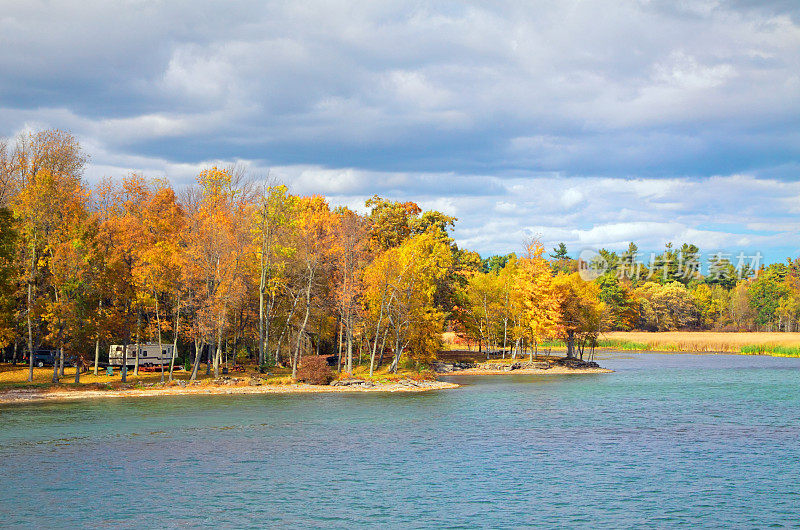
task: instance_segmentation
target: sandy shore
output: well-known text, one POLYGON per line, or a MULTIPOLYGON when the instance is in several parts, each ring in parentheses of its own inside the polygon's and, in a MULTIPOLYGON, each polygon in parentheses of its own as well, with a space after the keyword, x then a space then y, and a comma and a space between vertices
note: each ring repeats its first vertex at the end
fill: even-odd
MULTIPOLYGON (((5 404, 107 398, 124 398, 193 395, 298 394, 309 393, 418 392, 457 388, 458 384, 438 380, 416 381, 406 379, 395 382, 334 386, 326 385, 290 384, 272 385, 268 384, 248 385, 241 381, 236 384, 185 384, 165 386, 157 385, 119 389, 99 389, 90 386, 78 389, 65 386, 45 388, 23 388, 0 391, 0 405, 5 404)), ((476 367, 439 374, 440 376, 522 375, 565 375, 611 373, 609 369, 593 367, 570 368, 565 366, 553 365, 548 369, 525 367, 514 370, 476 367)))
POLYGON ((526 368, 509 371, 510 370, 494 370, 478 368, 471 368, 455 371, 439 375, 448 376, 473 375, 561 375, 584 374, 612 373, 613 370, 602 368, 570 368, 558 366, 554 366, 548 369, 526 368))
POLYGON ((440 381, 426 381, 417 386, 400 383, 381 383, 372 387, 350 386, 321 386, 302 384, 246 386, 214 385, 178 386, 155 388, 116 390, 18 389, 0 392, 0 404, 100 398, 125 398, 187 395, 248 394, 283 394, 312 393, 403 392, 422 392, 434 390, 457 388, 457 384, 440 381))

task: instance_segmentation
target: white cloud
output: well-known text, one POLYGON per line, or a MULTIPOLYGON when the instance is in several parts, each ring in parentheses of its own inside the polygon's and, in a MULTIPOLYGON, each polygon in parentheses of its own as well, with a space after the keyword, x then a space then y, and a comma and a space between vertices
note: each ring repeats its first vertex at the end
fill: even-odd
POLYGON ((569 209, 573 208, 579 204, 584 200, 584 196, 582 192, 576 188, 570 188, 561 193, 561 203, 564 208, 569 209))
POLYGON ((651 194, 645 193, 644 184, 631 186, 631 180, 602 178, 564 179, 552 177, 506 179, 488 176, 430 175, 365 171, 353 168, 329 169, 312 166, 285 166, 268 168, 248 160, 209 160, 193 164, 176 164, 160 159, 130 158, 124 166, 91 164, 89 174, 90 180, 109 175, 123 175, 132 170, 141 169, 150 176, 166 176, 179 185, 190 184, 198 172, 211 165, 223 166, 234 163, 244 167, 254 176, 269 176, 288 185, 293 192, 304 195, 324 194, 334 206, 343 205, 364 213, 364 201, 375 192, 390 199, 416 201, 425 209, 436 209, 459 218, 454 235, 459 244, 486 254, 520 251, 525 240, 532 236, 540 237, 549 247, 563 240, 573 252, 586 248, 624 250, 632 240, 644 251, 661 249, 667 243, 694 243, 707 252, 717 249, 756 249, 765 252, 800 238, 800 223, 796 222, 793 201, 778 201, 786 193, 800 194, 800 184, 735 175, 700 179, 671 179, 666 187, 662 181, 654 181, 658 190, 651 194), (449 184, 463 179, 487 193, 457 195, 449 184))

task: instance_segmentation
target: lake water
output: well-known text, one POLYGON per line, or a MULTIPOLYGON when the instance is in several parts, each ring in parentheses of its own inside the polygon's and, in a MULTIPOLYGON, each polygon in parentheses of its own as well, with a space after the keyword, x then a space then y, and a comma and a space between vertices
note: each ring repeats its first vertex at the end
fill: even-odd
POLYGON ((3 526, 46 527, 300 526, 305 527, 516 527, 534 525, 567 527, 712 526, 759 527, 800 524, 800 359, 706 355, 608 354, 599 361, 617 373, 598 375, 450 377, 464 388, 417 394, 195 396, 105 400, 0 406, 0 522, 3 526))

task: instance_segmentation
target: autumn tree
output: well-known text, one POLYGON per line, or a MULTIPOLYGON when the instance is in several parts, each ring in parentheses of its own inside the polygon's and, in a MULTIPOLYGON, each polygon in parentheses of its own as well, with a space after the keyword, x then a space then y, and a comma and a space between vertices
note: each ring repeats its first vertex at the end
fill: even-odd
POLYGON ((288 193, 286 186, 278 185, 263 185, 256 193, 256 202, 253 209, 252 247, 254 252, 254 263, 258 277, 258 324, 259 328, 258 361, 260 366, 266 362, 269 354, 270 334, 270 327, 276 304, 276 299, 286 282, 286 260, 293 255, 293 249, 287 245, 287 235, 291 229, 295 217, 292 213, 296 207, 296 199, 288 193))
POLYGON ((142 269, 148 267, 145 258, 149 248, 154 242, 153 235, 148 228, 148 206, 152 198, 153 191, 149 182, 140 174, 129 174, 118 183, 108 182, 97 190, 102 195, 98 199, 100 206, 100 227, 98 237, 106 255, 108 290, 107 310, 110 318, 116 323, 116 334, 123 338, 123 357, 122 380, 126 382, 128 345, 133 338, 137 350, 133 369, 138 375, 139 363, 139 348, 142 330, 142 315, 151 297, 139 280, 143 276, 142 269))
MULTIPOLYGON (((445 315, 434 303, 438 280, 444 276, 452 263, 452 253, 445 236, 440 230, 434 228, 407 240, 399 246, 386 251, 367 267, 364 274, 366 300, 371 315, 378 318, 378 323, 385 318, 386 330, 391 333, 394 344, 393 350, 394 354, 390 370, 396 372, 405 349, 409 348, 412 358, 418 361, 429 361, 438 348, 445 315)), ((379 335, 376 331, 376 342, 379 335)))
POLYGON ((554 335, 559 321, 559 300, 556 296, 550 265, 543 256, 544 248, 538 240, 532 240, 526 247, 525 255, 518 262, 518 295, 522 301, 524 312, 522 327, 526 332, 518 337, 518 341, 527 336, 533 341, 535 350, 540 341, 554 335))
MULTIPOLYGON (((14 341, 14 352, 16 353, 16 326, 15 311, 16 307, 15 286, 18 273, 15 257, 18 242, 18 238, 13 215, 10 209, 0 206, 0 351, 14 341)), ((16 363, 16 355, 13 359, 16 363)))
POLYGON ((461 311, 461 320, 468 334, 479 343, 479 352, 485 345, 488 356, 491 349, 497 349, 500 338, 504 333, 502 324, 506 321, 508 298, 509 294, 504 280, 507 275, 501 277, 499 272, 477 273, 469 278, 462 298, 464 311, 461 311))
MULTIPOLYGON (((75 360, 75 382, 80 383, 80 373, 84 365, 88 362, 86 348, 95 334, 97 302, 97 291, 95 287, 93 270, 99 257, 96 237, 97 221, 84 210, 83 203, 79 202, 69 218, 65 219, 60 231, 58 239, 53 245, 48 255, 47 265, 52 277, 52 296, 45 305, 44 317, 47 324, 48 342, 60 350, 59 368, 63 377, 64 355, 66 351, 75 360)), ((58 382, 58 369, 54 366, 53 381, 58 382)))
POLYGON ((367 235, 367 225, 364 219, 348 208, 338 208, 335 212, 334 258, 336 262, 334 278, 336 285, 333 289, 341 325, 344 330, 346 359, 346 372, 352 375, 353 365, 353 357, 354 331, 361 292, 360 273, 368 259, 367 235))
POLYGON ((645 329, 655 331, 669 331, 688 328, 694 326, 697 321, 697 313, 690 293, 685 286, 677 282, 670 282, 662 285, 654 282, 646 282, 634 291, 639 304, 640 326, 645 329))
POLYGON ((251 237, 238 220, 248 218, 250 203, 241 175, 234 170, 214 167, 203 171, 197 177, 199 188, 198 202, 189 206, 187 265, 193 271, 194 291, 197 306, 194 314, 195 360, 191 378, 196 378, 203 345, 214 346, 208 366, 209 372, 213 362, 215 377, 219 377, 219 372, 222 355, 222 336, 228 322, 229 311, 244 298, 243 275, 246 269, 247 249, 251 237))
POLYGON ((750 292, 750 288, 751 282, 744 281, 738 284, 731 292, 729 310, 731 319, 737 330, 738 331, 749 331, 754 329, 756 313, 751 303, 750 292))
POLYGON ((582 359, 584 348, 587 344, 593 347, 601 330, 605 306, 599 296, 599 288, 595 283, 584 281, 578 272, 567 275, 561 274, 554 278, 553 289, 558 305, 558 312, 557 329, 567 346, 567 357, 576 357, 576 342, 578 354, 582 359))
MULTIPOLYGON (((164 351, 162 331, 171 328, 173 332, 173 353, 170 361, 169 378, 172 379, 179 326, 181 297, 183 293, 182 286, 182 272, 185 266, 185 245, 184 214, 177 202, 174 191, 166 180, 157 180, 152 182, 141 213, 141 222, 145 236, 142 240, 145 244, 139 249, 138 264, 132 271, 134 284, 143 308, 151 315, 154 313, 155 334, 160 352, 164 351), (169 318, 165 318, 164 305, 165 299, 175 307, 174 325, 170 326, 169 318)), ((164 377, 164 366, 162 362, 161 367, 162 381, 164 377)))
POLYGON ((322 272, 330 269, 332 256, 331 252, 334 218, 326 202, 321 196, 301 198, 298 205, 298 218, 294 235, 295 261, 296 265, 294 278, 295 298, 300 304, 299 322, 297 327, 295 344, 291 359, 292 377, 296 379, 301 353, 301 348, 305 339, 313 302, 317 299, 315 295, 323 284, 322 272))
POLYGON ((717 284, 710 286, 705 283, 699 283, 690 293, 696 309, 699 326, 704 329, 717 329, 722 328, 729 324, 731 321, 728 309, 730 305, 731 293, 721 285, 717 284))
POLYGON ((423 211, 416 203, 410 202, 403 203, 390 201, 376 195, 366 201, 366 205, 370 210, 369 216, 370 236, 373 243, 377 248, 384 250, 398 246, 412 235, 414 228, 414 219, 423 211))
POLYGON ((39 303, 49 281, 49 272, 42 264, 49 256, 64 223, 76 210, 84 199, 81 175, 86 159, 76 139, 69 134, 54 130, 20 136, 11 158, 13 162, 2 170, 11 172, 11 176, 4 177, 6 184, 18 189, 11 202, 12 207, 22 241, 19 258, 26 287, 26 309, 27 345, 29 357, 29 381, 33 381, 33 351, 38 343, 41 307, 39 303))

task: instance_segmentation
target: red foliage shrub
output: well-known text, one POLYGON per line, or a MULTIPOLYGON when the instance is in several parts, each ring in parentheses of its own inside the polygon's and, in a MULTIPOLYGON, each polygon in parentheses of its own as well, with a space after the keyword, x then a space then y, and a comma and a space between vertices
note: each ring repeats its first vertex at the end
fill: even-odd
POLYGON ((297 373, 297 380, 314 385, 328 385, 334 378, 334 373, 328 364, 324 356, 306 356, 301 359, 301 363, 297 373))

